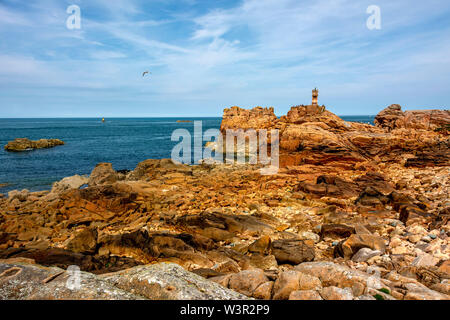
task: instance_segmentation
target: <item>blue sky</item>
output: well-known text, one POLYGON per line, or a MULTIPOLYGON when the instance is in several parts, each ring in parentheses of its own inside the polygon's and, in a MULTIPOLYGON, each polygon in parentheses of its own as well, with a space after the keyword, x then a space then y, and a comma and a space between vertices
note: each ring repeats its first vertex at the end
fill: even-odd
POLYGON ((409 0, 239 0, 38 0, 0 0, 0 117, 72 117, 221 116, 223 109, 235 105, 242 107, 273 106, 278 116, 285 114, 291 106, 310 103, 312 87, 320 88, 319 102, 338 115, 375 114, 390 104, 399 103, 406 109, 435 108, 448 110, 450 97, 450 4, 448 0, 413 1, 409 0), (381 8, 381 30, 370 30, 365 26, 369 15, 365 11, 370 4, 381 8), (81 30, 71 30, 66 27, 69 5, 78 5, 81 10, 81 30), (153 72, 149 77, 141 77, 144 70, 153 72))

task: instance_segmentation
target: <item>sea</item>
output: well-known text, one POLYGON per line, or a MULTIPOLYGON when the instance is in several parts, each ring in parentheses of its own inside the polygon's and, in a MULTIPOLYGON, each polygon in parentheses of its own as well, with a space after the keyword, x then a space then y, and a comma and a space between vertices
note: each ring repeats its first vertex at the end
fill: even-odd
MULTIPOLYGON (((90 174, 96 164, 103 162, 111 162, 115 170, 133 170, 139 162, 148 159, 159 159, 170 158, 173 147, 180 142, 171 140, 172 134, 176 129, 187 129, 194 140, 194 127, 192 122, 178 122, 182 121, 202 121, 202 132, 211 129, 219 129, 222 118, 108 118, 103 122, 97 118, 76 118, 64 119, 60 118, 44 119, 0 119, 0 193, 5 194, 12 190, 21 190, 38 191, 51 189, 53 183, 69 176, 90 174), (2 147, 16 138, 28 138, 32 140, 47 139, 59 139, 64 141, 65 145, 47 149, 19 152, 8 152, 2 147)), ((346 121, 368 123, 373 124, 375 116, 341 116, 346 121)))

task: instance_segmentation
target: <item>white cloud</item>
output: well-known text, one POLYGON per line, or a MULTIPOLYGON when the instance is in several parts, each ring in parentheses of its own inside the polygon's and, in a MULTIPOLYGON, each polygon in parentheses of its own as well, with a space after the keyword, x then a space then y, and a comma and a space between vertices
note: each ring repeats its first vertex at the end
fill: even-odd
POLYGON ((28 26, 31 24, 29 20, 23 15, 19 13, 12 11, 1 5, 0 6, 0 27, 3 25, 11 25, 24 26, 28 26))
MULTIPOLYGON (((279 113, 285 112, 291 104, 309 102, 310 87, 321 87, 321 98, 344 110, 351 108, 359 101, 367 101, 368 108, 374 108, 375 99, 392 99, 399 92, 405 93, 411 88, 434 86, 441 81, 439 88, 450 84, 450 80, 445 75, 450 73, 448 29, 425 28, 427 21, 435 21, 442 13, 442 1, 436 0, 411 6, 407 0, 392 1, 378 0, 382 11, 382 31, 370 32, 366 27, 368 1, 334 0, 303 1, 295 0, 244 0, 234 7, 227 9, 213 9, 201 15, 191 8, 185 12, 168 13, 162 10, 157 14, 146 12, 144 1, 115 1, 97 0, 90 3, 104 13, 101 20, 85 13, 82 5, 82 31, 72 32, 64 27, 65 12, 56 1, 45 0, 46 5, 33 13, 31 17, 45 22, 35 30, 22 25, 29 33, 29 39, 8 39, 10 51, 1 56, 0 66, 1 84, 24 83, 28 86, 65 88, 69 90, 101 89, 106 100, 114 98, 113 102, 130 101, 136 105, 159 104, 166 106, 183 105, 185 101, 193 104, 214 106, 209 115, 218 114, 230 103, 249 107, 258 104, 276 106, 279 113), (142 79, 142 71, 152 69, 152 76, 142 79), (37 76, 26 77, 29 73, 37 76)), ((9 21, 27 22, 29 17, 12 10, 5 14, 0 5, 0 16, 10 16, 9 21)))

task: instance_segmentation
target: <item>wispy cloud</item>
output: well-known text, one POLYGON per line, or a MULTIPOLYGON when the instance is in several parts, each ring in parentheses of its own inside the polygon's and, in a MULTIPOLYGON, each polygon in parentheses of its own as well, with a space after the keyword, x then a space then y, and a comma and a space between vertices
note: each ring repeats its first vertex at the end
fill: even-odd
POLYGON ((244 0, 232 2, 186 1, 103 0, 69 1, 46 0, 23 3, 7 0, 0 7, 0 115, 20 116, 33 96, 35 104, 41 104, 40 109, 31 109, 29 116, 90 115, 187 115, 220 115, 224 107, 237 104, 246 107, 258 105, 273 105, 280 114, 286 112, 291 105, 309 102, 311 87, 320 87, 320 100, 338 114, 375 113, 390 103, 402 103, 408 108, 425 106, 448 107, 450 78, 450 61, 448 57, 450 38, 450 6, 446 0, 432 0, 412 6, 409 0, 376 0, 382 11, 382 30, 371 31, 366 28, 367 8, 374 1, 328 0, 244 0), (73 3, 81 6, 82 30, 69 30, 65 27, 66 7, 73 3), (142 72, 150 68, 152 76, 142 78, 142 72), (55 108, 63 102, 65 107, 55 108))
POLYGON ((30 26, 31 24, 29 20, 23 15, 19 13, 9 9, 4 6, 0 4, 0 27, 3 26, 9 26, 13 25, 24 26, 30 26))

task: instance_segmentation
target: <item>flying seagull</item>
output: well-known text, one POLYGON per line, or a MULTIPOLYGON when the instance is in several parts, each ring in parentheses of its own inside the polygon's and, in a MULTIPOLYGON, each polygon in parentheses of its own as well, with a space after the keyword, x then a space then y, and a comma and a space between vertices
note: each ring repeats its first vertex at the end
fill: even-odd
POLYGON ((142 76, 144 77, 146 74, 150 74, 152 73, 148 71, 144 71, 146 72, 143 72, 142 76))

